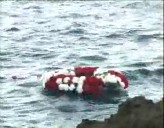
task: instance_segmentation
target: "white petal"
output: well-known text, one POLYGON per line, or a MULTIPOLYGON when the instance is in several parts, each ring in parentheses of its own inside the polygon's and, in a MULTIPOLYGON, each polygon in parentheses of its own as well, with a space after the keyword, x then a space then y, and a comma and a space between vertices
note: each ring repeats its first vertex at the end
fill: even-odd
POLYGON ((64 83, 68 83, 70 79, 69 77, 65 77, 63 81, 64 83))
POLYGON ((122 81, 120 77, 116 76, 117 81, 120 82, 122 81))
POLYGON ((64 84, 64 90, 67 91, 69 90, 69 88, 68 84, 64 84))
POLYGON ((101 80, 101 76, 99 75, 100 76, 96 76, 96 78, 100 78, 101 80))
POLYGON ((73 75, 74 77, 75 73, 74 71, 70 71, 70 75, 73 75))
POLYGON ((64 84, 59 84, 58 88, 60 89, 58 90, 63 90, 63 86, 62 85, 64 84))
POLYGON ((42 85, 44 89, 45 87, 45 85, 48 79, 45 77, 47 77, 45 72, 41 77, 40 79, 42 80, 42 85))
POLYGON ((76 89, 78 93, 82 93, 83 91, 83 84, 78 84, 78 85, 77 89, 76 89))
POLYGON ((59 87, 59 91, 60 90, 68 91, 69 87, 67 84, 61 84, 57 87, 59 87))
POLYGON ((86 78, 85 76, 81 76, 79 79, 78 83, 80 84, 84 84, 83 83, 86 78))
POLYGON ((113 83, 117 83, 117 79, 116 79, 115 75, 111 75, 109 81, 109 82, 113 83))
POLYGON ((119 82, 122 87, 125 88, 125 83, 123 82, 119 82))
POLYGON ((94 76, 99 74, 103 74, 105 71, 105 69, 101 68, 97 68, 95 72, 94 71, 94 76))
POLYGON ((78 77, 73 77, 72 82, 74 83, 78 83, 79 79, 78 77))
POLYGON ((42 87, 43 85, 43 89, 45 89, 45 83, 46 83, 43 79, 42 87))
POLYGON ((105 76, 104 81, 104 82, 117 83, 117 80, 115 76, 113 75, 112 75, 109 74, 105 76))
POLYGON ((75 89, 75 85, 73 84, 72 83, 69 87, 69 90, 72 91, 75 89))
POLYGON ((57 85, 62 84, 62 78, 57 78, 56 83, 59 84, 57 85))
POLYGON ((63 86, 62 85, 64 84, 61 84, 58 86, 59 90, 63 90, 63 86))

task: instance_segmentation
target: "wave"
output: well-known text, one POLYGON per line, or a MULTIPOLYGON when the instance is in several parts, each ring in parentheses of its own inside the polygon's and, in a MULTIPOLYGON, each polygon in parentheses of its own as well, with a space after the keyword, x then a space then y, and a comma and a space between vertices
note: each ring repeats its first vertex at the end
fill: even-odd
POLYGON ((123 66, 132 67, 146 67, 153 64, 155 62, 135 62, 137 63, 127 64, 129 65, 125 65, 123 66))
POLYGON ((80 35, 85 33, 85 30, 79 28, 77 29, 68 30, 65 32, 61 32, 62 35, 80 35))
POLYGON ((10 32, 16 32, 20 31, 20 29, 16 27, 13 27, 9 28, 5 31, 10 32))
POLYGON ((150 70, 145 68, 142 68, 134 70, 127 71, 129 70, 125 71, 125 73, 129 79, 133 80, 137 80, 142 77, 147 78, 154 76, 161 78, 163 75, 163 68, 159 68, 152 70, 150 70))
POLYGON ((145 3, 141 1, 135 1, 131 3, 129 3, 127 4, 122 7, 123 8, 130 8, 137 9, 142 7, 145 3))
POLYGON ((137 41, 140 42, 146 41, 154 38, 159 39, 163 39, 163 35, 161 34, 153 34, 145 35, 147 34, 143 34, 141 35, 137 35, 137 41))
POLYGON ((107 58, 97 55, 92 55, 94 56, 81 56, 80 59, 88 60, 93 61, 105 61, 107 58))
POLYGON ((31 9, 42 9, 40 6, 32 5, 29 6, 22 9, 28 9, 26 10, 31 9))
POLYGON ((107 35, 104 37, 109 38, 120 38, 125 36, 122 34, 112 33, 114 34, 107 35))

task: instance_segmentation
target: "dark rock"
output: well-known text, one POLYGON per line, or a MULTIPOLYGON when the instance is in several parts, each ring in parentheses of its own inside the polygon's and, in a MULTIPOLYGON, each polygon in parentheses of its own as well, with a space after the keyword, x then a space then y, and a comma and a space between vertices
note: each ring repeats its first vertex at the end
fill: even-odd
POLYGON ((101 122, 103 121, 99 121, 93 120, 83 119, 81 124, 76 127, 79 128, 103 128, 105 123, 101 122))
POLYGON ((82 120, 82 123, 77 126, 77 128, 163 128, 163 99, 159 102, 154 104, 152 100, 146 100, 145 97, 139 96, 128 100, 120 105, 119 104, 119 108, 117 114, 113 115, 108 119, 103 120, 105 121, 86 120, 82 120))

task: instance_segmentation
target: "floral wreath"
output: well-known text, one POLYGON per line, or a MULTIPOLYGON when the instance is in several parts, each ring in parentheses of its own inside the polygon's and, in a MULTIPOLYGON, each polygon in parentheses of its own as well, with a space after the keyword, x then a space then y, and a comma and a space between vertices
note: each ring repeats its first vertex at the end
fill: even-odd
POLYGON ((80 94, 82 93, 85 94, 97 94, 101 93, 103 88, 106 87, 110 86, 112 84, 119 84, 120 86, 121 87, 125 89, 128 87, 128 81, 125 75, 119 71, 113 70, 108 70, 102 69, 98 67, 74 67, 76 68, 72 68, 66 69, 53 71, 47 72, 42 75, 41 80, 43 80, 43 88, 47 90, 51 90, 68 91, 74 91, 80 94))

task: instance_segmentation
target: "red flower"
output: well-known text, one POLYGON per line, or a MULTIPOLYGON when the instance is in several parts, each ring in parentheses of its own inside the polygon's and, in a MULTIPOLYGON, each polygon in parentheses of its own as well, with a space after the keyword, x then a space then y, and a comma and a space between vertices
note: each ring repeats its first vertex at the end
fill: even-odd
POLYGON ((102 93, 102 89, 104 84, 102 80, 93 76, 91 77, 87 77, 84 82, 83 89, 83 93, 96 95, 100 95, 102 93))
POLYGON ((75 69, 75 73, 77 77, 82 76, 91 76, 95 73, 93 72, 99 67, 76 67, 75 69))
POLYGON ((45 84, 45 88, 49 90, 53 89, 56 90, 58 89, 58 84, 56 84, 56 80, 57 78, 52 76, 45 84))

